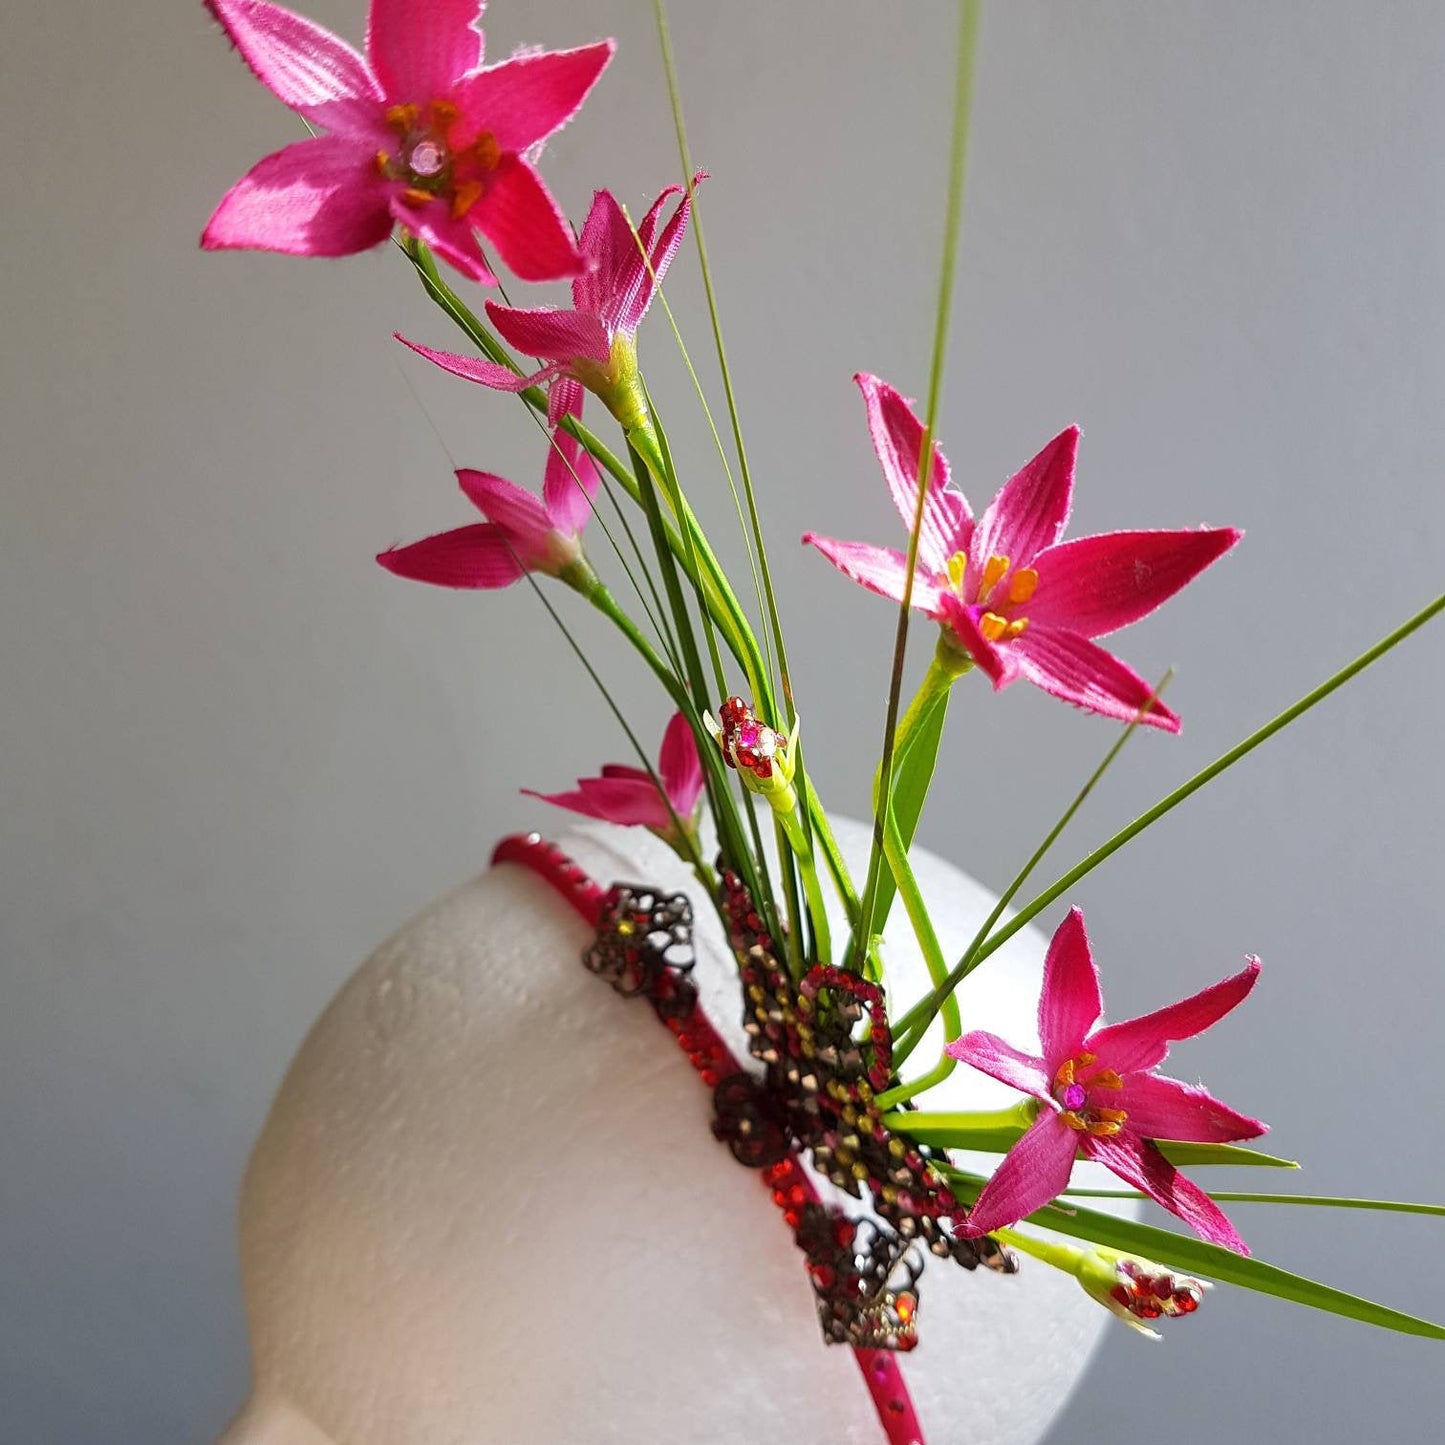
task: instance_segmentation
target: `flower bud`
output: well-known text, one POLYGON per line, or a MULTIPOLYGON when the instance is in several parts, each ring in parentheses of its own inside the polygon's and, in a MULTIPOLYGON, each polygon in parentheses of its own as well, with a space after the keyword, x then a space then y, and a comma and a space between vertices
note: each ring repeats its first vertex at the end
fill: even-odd
POLYGON ((1176 1273, 1147 1259, 1118 1252, 1101 1246, 1080 1252, 1074 1271, 1084 1290, 1127 1324, 1152 1338, 1160 1338, 1147 1322, 1165 1318, 1176 1318, 1197 1311, 1209 1284, 1190 1276, 1176 1273))
POLYGON ((736 770, 748 791, 764 796, 775 811, 785 815, 794 812, 798 800, 792 783, 795 767, 795 752, 800 723, 796 722, 791 736, 787 736, 760 722, 748 704, 736 696, 727 699, 720 708, 720 721, 706 713, 704 721, 710 733, 718 743, 726 764, 736 770))

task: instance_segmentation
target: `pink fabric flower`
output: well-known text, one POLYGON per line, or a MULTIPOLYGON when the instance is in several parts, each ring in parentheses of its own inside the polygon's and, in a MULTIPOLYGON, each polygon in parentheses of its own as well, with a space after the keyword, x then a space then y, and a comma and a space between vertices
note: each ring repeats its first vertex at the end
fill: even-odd
POLYGON ((338 256, 366 250, 386 240, 395 222, 416 235, 461 272, 488 285, 496 282, 475 235, 482 231, 517 277, 534 282, 576 275, 583 265, 566 220, 526 156, 576 113, 613 54, 612 40, 564 52, 529 52, 482 70, 481 0, 371 0, 365 58, 327 30, 266 0, 205 0, 256 76, 282 101, 326 134, 298 142, 263 159, 225 195, 203 233, 202 246, 254 248, 299 255, 338 256))
MULTIPOLYGON (((1079 430, 1070 426, 1004 485, 977 522, 965 498, 949 486, 949 465, 935 443, 911 604, 945 626, 951 639, 991 678, 997 691, 1022 676, 1055 696, 1104 715, 1130 721, 1153 691, 1141 676, 1092 640, 1146 617, 1236 543, 1243 534, 1233 529, 1116 532, 1060 542, 1070 510, 1079 430)), ((923 427, 906 398, 875 376, 859 373, 873 443, 895 504, 909 529, 916 510, 923 427)), ((803 538, 849 577, 882 596, 902 599, 907 558, 897 550, 807 534, 803 538)), ((1177 716, 1156 699, 1142 721, 1173 733, 1181 727, 1177 716)))
POLYGON ((1268 1127, 1225 1106, 1204 1090, 1152 1072, 1166 1057, 1169 1043, 1200 1034, 1239 1004, 1252 990, 1261 965, 1253 956, 1242 971, 1186 999, 1136 1019, 1097 1028, 1103 1005, 1098 971, 1093 961, 1081 911, 1075 907, 1056 930, 1047 955, 1038 1018, 1043 1057, 1029 1056, 988 1032, 976 1031, 946 1046, 948 1054, 1044 1102, 1036 1121, 1007 1155, 977 1199, 964 1231, 975 1236, 1012 1224, 1051 1201, 1067 1187, 1076 1151, 1098 1162, 1181 1218, 1204 1238, 1246 1255, 1249 1251, 1219 1207, 1167 1161, 1152 1140, 1223 1142, 1258 1137, 1268 1127))
MULTIPOLYGON (((464 589, 499 589, 520 580, 528 571, 556 576, 584 559, 580 540, 600 481, 592 459, 564 429, 555 431, 546 464, 542 499, 502 477, 463 468, 455 474, 464 493, 488 521, 459 528, 380 553, 376 561, 396 575, 441 586, 464 589)), ((580 398, 570 414, 580 415, 580 398)))
POLYGON ((580 779, 576 791, 550 794, 524 789, 525 794, 587 816, 622 825, 641 825, 665 834, 673 830, 673 814, 686 825, 690 820, 703 787, 703 772, 693 733, 684 715, 678 712, 665 729, 656 772, 664 790, 662 794, 646 770, 615 764, 603 765, 601 777, 580 779))
MULTIPOLYGON (((573 308, 516 309, 487 301, 487 312, 500 335, 519 351, 547 362, 539 371, 520 377, 506 367, 484 359, 437 350, 397 337, 405 344, 453 374, 499 390, 515 392, 560 375, 574 379, 607 399, 618 395, 636 375, 635 334, 681 244, 691 205, 683 187, 672 185, 663 190, 634 231, 612 192, 597 190, 578 243, 586 268, 572 282, 573 308), (680 194, 683 198, 664 224, 661 216, 667 200, 680 194)), ((550 404, 554 410, 559 404, 555 386, 550 404)), ((699 172, 695 184, 706 178, 699 172)))

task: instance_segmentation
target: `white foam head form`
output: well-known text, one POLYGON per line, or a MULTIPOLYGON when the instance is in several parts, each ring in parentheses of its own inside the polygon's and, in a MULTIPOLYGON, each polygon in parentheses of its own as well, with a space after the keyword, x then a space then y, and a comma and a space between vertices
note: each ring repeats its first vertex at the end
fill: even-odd
MULTIPOLYGON (((644 1002, 623 999, 579 965, 589 930, 543 881, 505 864, 458 888, 413 919, 356 972, 316 1022, 289 1070, 250 1160, 239 1213, 242 1260, 254 1364, 253 1393, 223 1445, 465 1445, 514 1440, 549 1445, 640 1445, 647 1441, 878 1444, 882 1435, 850 1350, 823 1345, 801 1256, 760 1181, 710 1136, 710 1093, 644 1002)), ((921 1283, 920 1346, 903 1365, 929 1444, 1032 1445, 1060 1412, 1101 1331, 1120 1327, 1069 1278, 1031 1260, 1011 1279, 932 1260, 921 1283)), ((1036 1044, 1035 1013, 1046 939, 1025 929, 964 985, 965 1027, 990 1027, 1022 1046, 1036 1044)), ((682 890, 696 885, 672 854, 643 832, 593 826, 566 835, 562 844, 599 882, 640 881, 682 890)), ((914 863, 947 954, 959 955, 994 900, 959 870, 918 849, 914 863)), ((735 968, 710 908, 698 907, 697 968, 704 1006, 743 1057, 735 968)), ((1015 1101, 1009 1090, 961 1066, 929 1106, 992 1109, 1015 1101)), ((927 982, 900 907, 890 923, 890 969, 902 1004, 919 995, 927 982)), ((857 823, 838 829, 845 852, 861 875, 868 833, 857 823)), ((937 1058, 933 1040, 914 1057, 937 1058)))

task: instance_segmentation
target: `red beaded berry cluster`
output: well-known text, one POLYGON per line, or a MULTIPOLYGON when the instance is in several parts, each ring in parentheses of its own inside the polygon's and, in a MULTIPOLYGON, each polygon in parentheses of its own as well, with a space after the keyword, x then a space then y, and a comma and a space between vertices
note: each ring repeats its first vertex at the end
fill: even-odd
POLYGON ((1117 1268, 1118 1283, 1109 1293, 1110 1300, 1135 1317, 1146 1322, 1163 1317, 1172 1318, 1194 1313, 1202 1303, 1204 1286, 1198 1280, 1161 1269, 1151 1270, 1141 1261, 1126 1258, 1119 1261, 1117 1268))
POLYGON ((720 746, 725 762, 733 768, 749 771, 759 780, 768 782, 774 775, 774 761, 786 746, 787 738, 759 721, 747 703, 738 696, 729 696, 719 709, 721 729, 720 746))

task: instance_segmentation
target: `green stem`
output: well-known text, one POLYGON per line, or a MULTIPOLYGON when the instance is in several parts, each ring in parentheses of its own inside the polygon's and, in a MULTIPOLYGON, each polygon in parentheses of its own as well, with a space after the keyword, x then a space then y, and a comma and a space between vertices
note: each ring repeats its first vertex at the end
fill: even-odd
POLYGON ((1086 1252, 1076 1247, 1064 1243, 1021 1234, 1012 1229, 999 1228, 992 1231, 993 1237, 1025 1254, 1076 1277, 1080 1266, 1086 1256, 1086 1252))
POLYGON ((921 1017, 926 1026, 950 994, 969 973, 1095 868, 1183 801, 1364 670, 1445 609, 1445 594, 1441 594, 1384 638, 1196 774, 1101 845, 1028 904, 1009 923, 958 964, 945 981, 924 1000, 921 1017))
POLYGON ((795 808, 778 817, 796 861, 806 894, 814 931, 814 961, 823 964, 831 963, 831 937, 809 830, 805 825, 799 809, 795 808))
MULTIPOLYGON (((1013 879, 973 938, 963 957, 969 957, 982 946, 1008 905, 1067 826, 1122 750, 1173 676, 1173 668, 1167 670, 1144 703, 1037 848, 1013 879)), ((928 1024, 917 1027, 924 1014, 928 1000, 926 996, 898 1021, 895 1030, 895 1066, 901 1066, 923 1037, 928 1024)))
MULTIPOLYGON (((893 874, 899 895, 903 900, 932 981, 937 987, 947 977, 947 965, 897 827, 896 819, 890 810, 886 820, 885 849, 888 864, 893 874)), ((911 1084, 890 1089, 878 1097, 878 1107, 885 1109, 894 1107, 946 1078, 953 1070, 956 1061, 945 1054, 939 1064, 927 1075, 911 1084)), ((957 997, 951 996, 943 1006, 946 1039, 952 1041, 961 1035, 961 1023, 957 997)))
MULTIPOLYGON (((917 691, 898 725, 895 749, 895 762, 898 769, 902 767, 919 728, 934 708, 946 699, 953 683, 972 667, 972 663, 949 646, 942 631, 935 653, 917 691)), ((883 854, 875 851, 870 854, 868 875, 865 880, 864 896, 874 900, 872 933, 880 933, 886 924, 891 899, 880 901, 883 854)), ((874 780, 874 802, 876 806, 882 784, 881 764, 874 780)), ((855 939, 851 950, 855 965, 865 956, 855 939)))
POLYGON ((913 1137, 929 1144, 946 1138, 948 1148, 973 1149, 988 1152, 1007 1152, 1033 1123, 1037 1115, 1037 1102, 1025 1100, 1009 1108, 993 1111, 928 1112, 915 1110, 894 1111, 883 1115, 882 1123, 891 1131, 913 1137))
POLYGON ((895 741, 919 545, 934 456, 937 417, 947 343, 966 168, 967 147, 980 5, 980 0, 961 0, 948 191, 928 395, 918 468, 917 502, 908 544, 903 592, 896 627, 869 872, 875 886, 865 889, 861 910, 861 925, 855 936, 855 967, 864 969, 873 931, 878 881, 881 871, 876 862, 884 843, 884 823, 891 806, 895 741))

